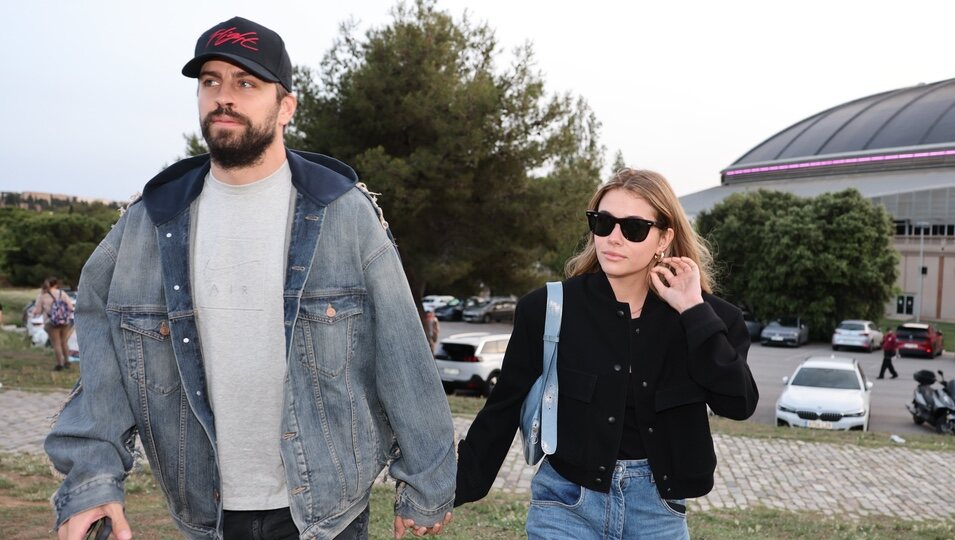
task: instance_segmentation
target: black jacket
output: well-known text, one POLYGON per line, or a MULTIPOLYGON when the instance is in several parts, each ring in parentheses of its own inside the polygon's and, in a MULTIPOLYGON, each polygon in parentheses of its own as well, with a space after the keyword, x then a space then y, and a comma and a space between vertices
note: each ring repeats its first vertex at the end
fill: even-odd
MULTIPOLYGON (((651 291, 646 299, 640 319, 630 320, 629 304, 617 302, 605 274, 599 272, 575 277, 564 282, 564 300, 558 352, 558 440, 556 453, 548 457, 555 470, 567 479, 594 491, 608 492, 622 434, 629 380, 636 394, 637 425, 658 490, 663 498, 672 499, 703 496, 711 490, 716 462, 706 408, 707 403, 716 414, 738 420, 746 419, 754 412, 759 394, 745 359, 751 342, 739 309, 715 296, 704 294, 704 303, 679 314, 651 291)), ((521 404, 542 369, 542 340, 547 289, 541 288, 522 298, 517 307, 515 325, 497 385, 460 444, 455 505, 477 500, 487 495, 518 429, 521 404)))

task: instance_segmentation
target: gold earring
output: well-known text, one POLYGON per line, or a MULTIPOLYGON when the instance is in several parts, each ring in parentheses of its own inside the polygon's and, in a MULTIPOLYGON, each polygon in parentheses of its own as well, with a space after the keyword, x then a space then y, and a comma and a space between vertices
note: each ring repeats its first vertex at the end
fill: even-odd
POLYGON ((659 253, 654 253, 654 259, 658 262, 662 259, 663 253, 661 252, 657 252, 659 253))

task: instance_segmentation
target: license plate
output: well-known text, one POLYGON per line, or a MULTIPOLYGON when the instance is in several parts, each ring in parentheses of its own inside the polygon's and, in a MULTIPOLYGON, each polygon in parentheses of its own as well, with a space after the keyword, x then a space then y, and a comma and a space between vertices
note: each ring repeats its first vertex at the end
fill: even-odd
POLYGON ((909 349, 913 349, 918 348, 918 345, 916 344, 911 343, 907 343, 903 345, 903 347, 909 349))
POLYGON ((772 336, 771 339, 773 341, 783 341, 784 338, 781 336, 772 336))
POLYGON ((833 423, 821 420, 811 420, 807 422, 807 427, 811 428, 822 429, 833 429, 833 423))
POLYGON ((444 368, 443 367, 442 372, 447 375, 458 375, 460 372, 460 370, 456 368, 444 368))

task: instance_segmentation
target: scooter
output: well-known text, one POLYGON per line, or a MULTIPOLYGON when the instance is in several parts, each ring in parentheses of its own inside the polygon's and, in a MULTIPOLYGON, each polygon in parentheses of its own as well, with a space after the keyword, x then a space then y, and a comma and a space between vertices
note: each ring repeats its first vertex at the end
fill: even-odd
POLYGON ((919 383, 913 394, 913 401, 905 406, 912 415, 915 424, 920 425, 926 422, 932 426, 940 433, 946 433, 955 435, 955 385, 955 379, 946 382, 942 370, 938 371, 941 388, 932 386, 937 382, 935 374, 928 370, 919 370, 914 375, 914 379, 919 383))

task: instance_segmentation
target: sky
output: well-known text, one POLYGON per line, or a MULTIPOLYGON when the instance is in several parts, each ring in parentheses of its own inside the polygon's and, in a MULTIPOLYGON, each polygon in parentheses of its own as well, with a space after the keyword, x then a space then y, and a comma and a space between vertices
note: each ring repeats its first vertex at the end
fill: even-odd
MULTIPOLYGON (((720 171, 767 138, 806 117, 851 100, 876 93, 955 77, 951 23, 955 18, 955 2, 914 0, 899 2, 844 0, 785 2, 728 0, 692 1, 438 0, 438 7, 456 16, 489 23, 501 46, 499 65, 508 66, 514 47, 531 42, 547 90, 584 97, 601 123, 600 141, 606 148, 607 169, 618 149, 629 166, 653 169, 667 176, 680 196, 719 185, 720 171)), ((293 63, 316 68, 339 34, 340 23, 353 19, 362 30, 388 24, 393 0, 275 1, 164 0, 160 2, 38 0, 29 2, 1 1, 0 12, 5 34, 0 52, 0 191, 40 191, 125 201, 165 166, 184 153, 183 133, 198 132, 195 80, 181 76, 181 66, 191 58, 197 37, 211 26, 237 15, 254 20, 282 34, 293 63)))

